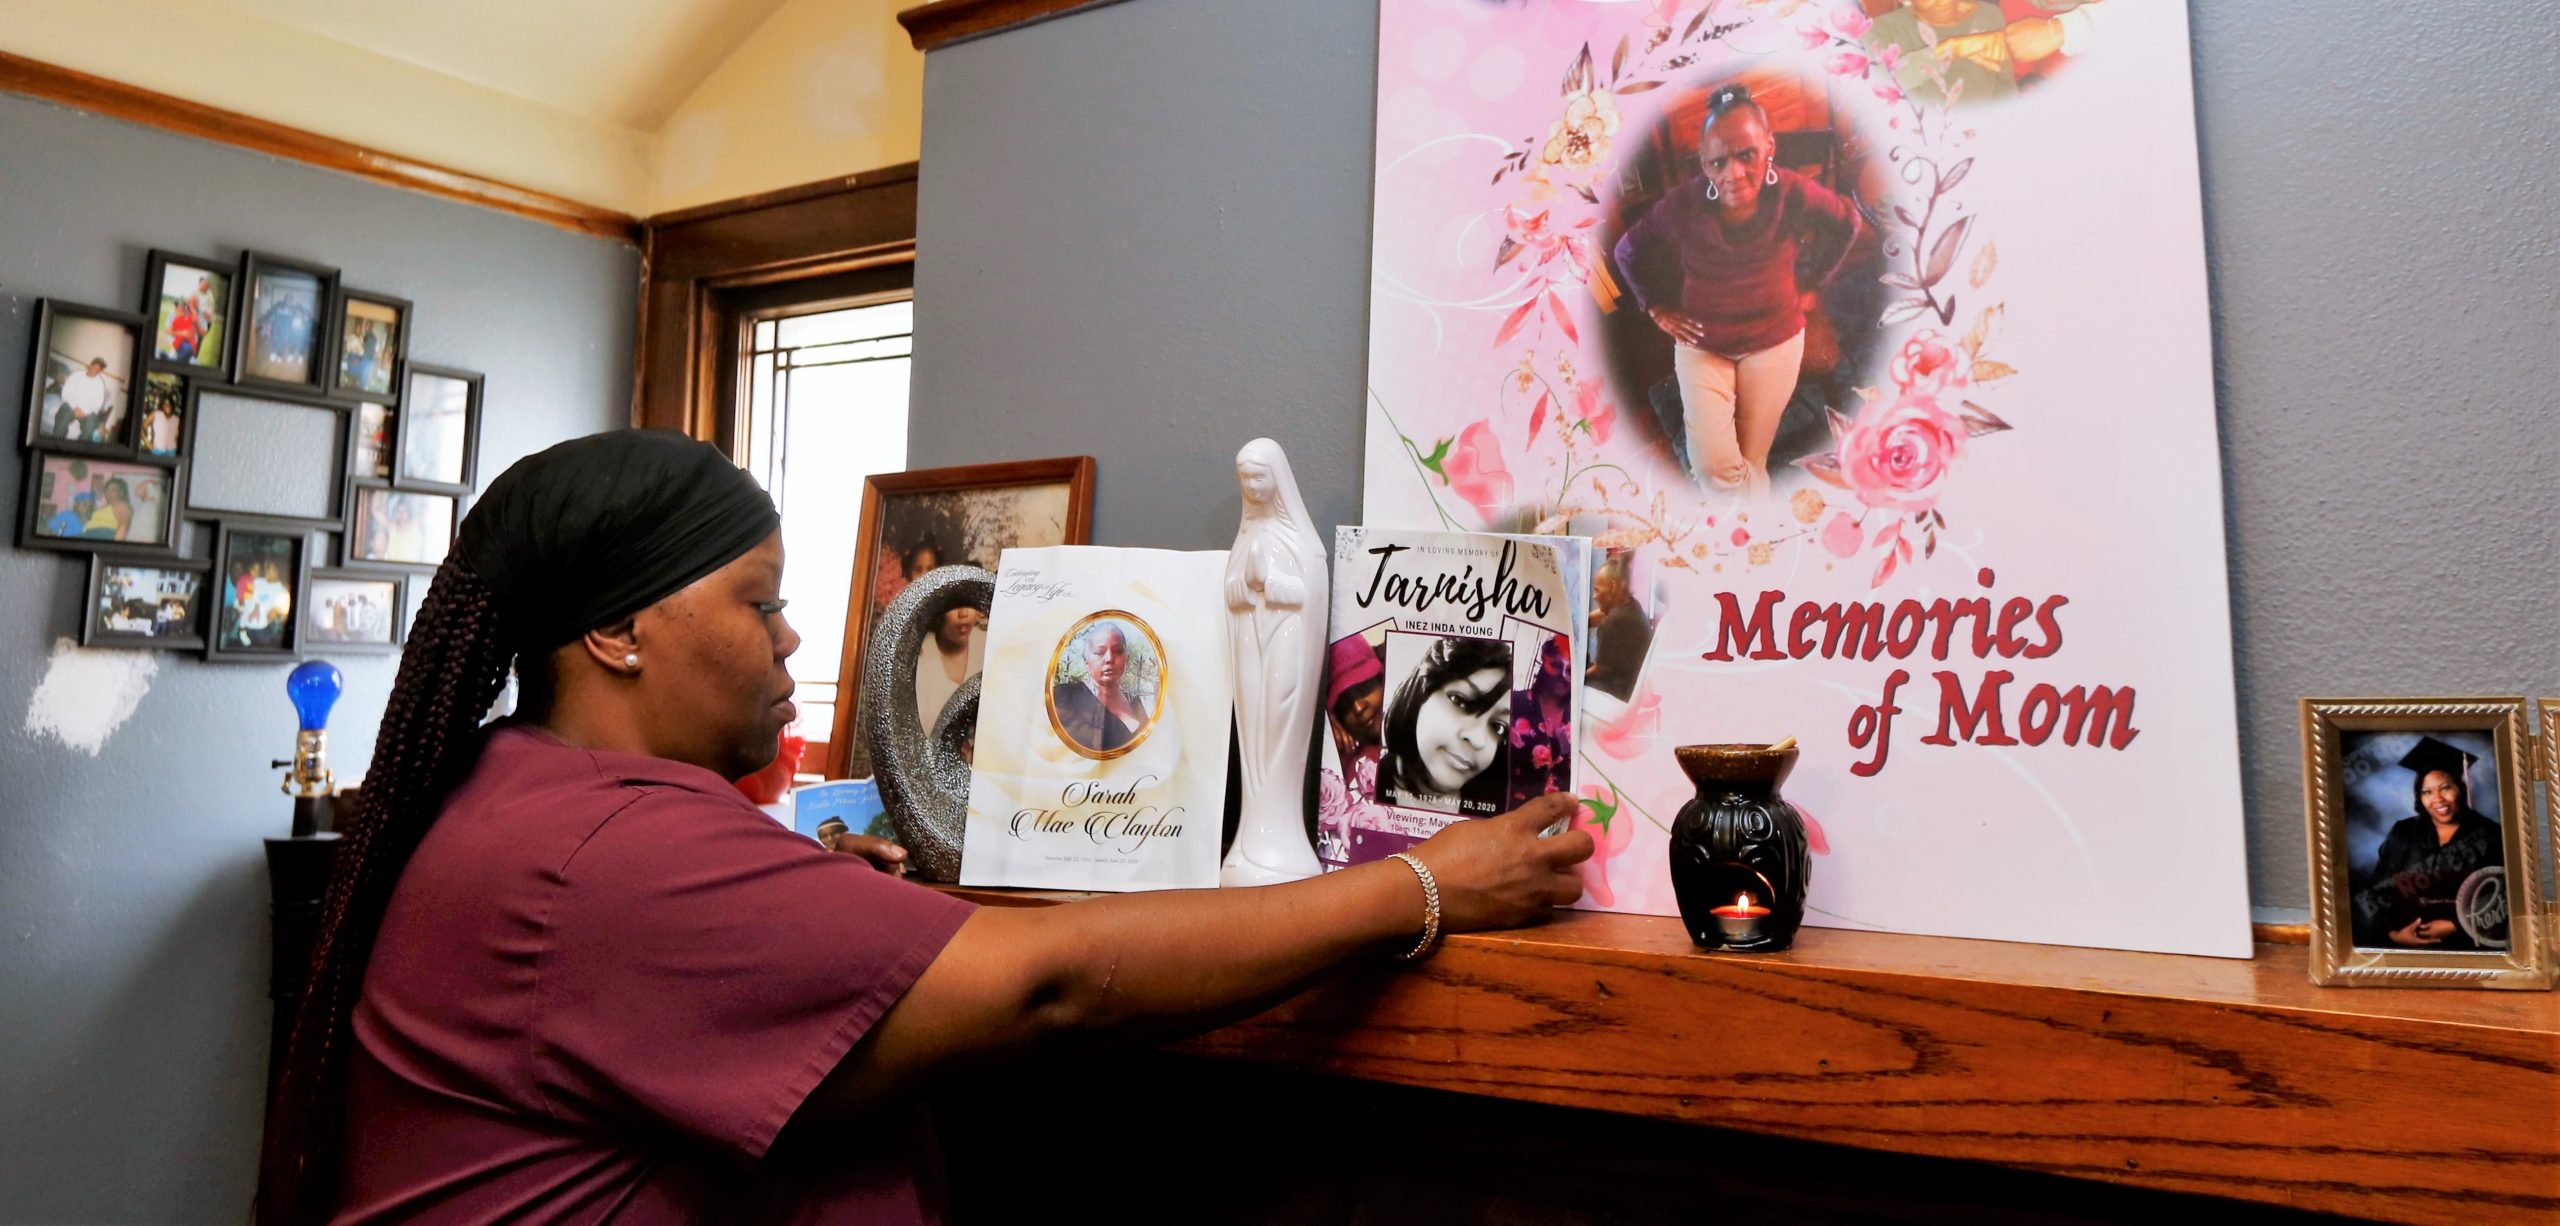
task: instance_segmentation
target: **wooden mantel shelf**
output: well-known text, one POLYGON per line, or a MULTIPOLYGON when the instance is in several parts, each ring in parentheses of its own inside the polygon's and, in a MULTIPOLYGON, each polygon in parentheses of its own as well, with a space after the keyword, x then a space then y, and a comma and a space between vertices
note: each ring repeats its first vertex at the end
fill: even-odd
MULTIPOLYGON (((1183 1051, 1390 1082, 2013 1167, 2397 1221, 2459 1223, 2560 1220, 2560 997, 2551 993, 2314 988, 2306 979, 2304 946, 2267 944, 2248 962, 1806 928, 1793 951, 1775 955, 1701 954, 1670 919, 1573 912, 1542 928, 1456 937, 1415 970, 1360 972, 1184 1045, 1183 1051)), ((981 904, 1045 906, 1075 895, 959 890, 981 904)))

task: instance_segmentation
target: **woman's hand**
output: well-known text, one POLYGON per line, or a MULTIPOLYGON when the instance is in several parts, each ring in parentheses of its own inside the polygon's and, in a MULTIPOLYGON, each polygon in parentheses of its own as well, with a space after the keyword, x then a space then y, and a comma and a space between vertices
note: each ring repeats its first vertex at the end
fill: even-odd
POLYGON ((2444 937, 2454 926, 2450 921, 2428 921, 2413 919, 2409 924, 2388 934, 2388 938, 2393 944, 2408 947, 2427 947, 2441 944, 2444 937), (2432 931, 2440 927, 2443 931, 2432 931))
POLYGON ((831 849, 836 852, 856 855, 865 858, 878 870, 894 876, 904 876, 908 855, 906 848, 885 839, 865 834, 847 833, 837 837, 831 849))
POLYGON ((1584 887, 1572 867, 1594 854, 1592 836, 1576 829, 1544 839, 1538 833, 1573 814, 1579 803, 1571 794, 1554 792, 1497 817, 1455 822, 1412 850, 1431 871, 1440 891, 1443 931, 1453 932, 1518 926, 1544 919, 1554 907, 1578 901, 1584 887))
POLYGON ((1684 311, 1668 308, 1655 308, 1649 312, 1649 316, 1658 328, 1677 342, 1696 348, 1703 348, 1705 341, 1705 323, 1699 317, 1684 311))

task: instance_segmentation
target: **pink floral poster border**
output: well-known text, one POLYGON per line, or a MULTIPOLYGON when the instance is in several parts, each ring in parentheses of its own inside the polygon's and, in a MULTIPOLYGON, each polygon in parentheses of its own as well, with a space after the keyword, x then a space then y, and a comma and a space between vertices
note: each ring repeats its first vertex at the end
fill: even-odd
MULTIPOLYGON (((2026 447, 2068 403, 2073 369, 2038 387, 2034 352, 2010 345, 2013 279, 2000 243, 2008 210, 2070 208, 2069 201, 2021 197, 1994 159, 2015 148, 1983 135, 2040 95, 1966 104, 1960 63, 2012 65, 2018 38, 1924 33, 1917 49, 1880 39, 1872 7, 1849 0, 1382 0, 1376 264, 1373 274, 1368 493, 1371 524, 1590 534, 1601 549, 1641 559, 1694 620, 1713 595, 1795 580, 1835 598, 1892 603, 1991 576, 2004 548, 1996 493, 1959 498, 1987 449, 2026 447), (1882 186, 1855 199, 1881 250, 1872 360, 1845 401, 1819 408, 1827 443, 1784 458, 1777 496, 1760 503, 1725 497, 1687 481, 1595 331, 1629 293, 1608 247, 1612 203, 1665 97, 1770 64, 1821 82, 1842 120, 1871 145, 1882 186), (1473 256, 1475 275, 1426 287, 1402 279, 1392 253, 1436 244, 1473 256), (1388 315, 1429 317, 1428 341, 1381 326, 1388 315), (1528 46, 1511 75, 1498 54, 1528 46), (1941 551, 1960 542, 1961 561, 1939 565, 1941 551)), ((1601 847, 1585 876, 1588 906, 1667 914, 1675 909, 1658 859, 1685 788, 1666 767, 1669 744, 1689 738, 1690 683, 1656 670, 1586 745, 1581 824, 1601 847)), ((1995 907, 1951 918, 1821 888, 1830 860, 1859 854, 1860 821, 1826 823, 1827 807, 1870 793, 1827 785, 1808 789, 1818 869, 1814 923, 2228 954, 2246 935, 2234 797, 2203 819, 2230 863, 2214 873, 2212 916, 2190 933, 2117 938, 2108 924, 2037 924, 1995 907)), ((2086 873, 2105 876, 2087 826, 2130 819, 2068 796, 2054 802, 2086 873)), ((2104 795, 2106 771, 2150 769, 2126 762, 2019 773, 2041 792, 2104 795)), ((2009 0, 2009 11, 2085 12, 2076 32, 2117 17, 2128 1, 2009 0)), ((2196 721, 2206 734, 2231 724, 2227 636, 2218 649, 2223 705, 2196 721)), ((1706 639, 1656 647, 1698 655, 1706 639)))

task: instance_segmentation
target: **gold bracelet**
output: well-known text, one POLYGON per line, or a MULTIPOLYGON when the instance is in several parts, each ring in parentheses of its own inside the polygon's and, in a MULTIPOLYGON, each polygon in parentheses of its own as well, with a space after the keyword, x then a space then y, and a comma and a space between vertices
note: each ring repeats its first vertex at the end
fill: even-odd
POLYGON ((1429 869, 1416 857, 1410 854, 1399 852, 1390 857, 1403 862, 1415 873, 1424 891, 1425 903, 1425 916, 1421 937, 1413 948, 1395 956, 1398 961, 1415 961, 1428 954, 1438 941, 1441 930, 1441 901, 1436 881, 1429 869))

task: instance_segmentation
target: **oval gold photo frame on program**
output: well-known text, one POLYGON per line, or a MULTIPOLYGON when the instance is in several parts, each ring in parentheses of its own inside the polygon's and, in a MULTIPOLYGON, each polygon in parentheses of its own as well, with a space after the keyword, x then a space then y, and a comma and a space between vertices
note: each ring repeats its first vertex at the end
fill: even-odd
POLYGON ((1171 688, 1171 663, 1156 632, 1144 619, 1124 609, 1103 609, 1079 618, 1061 637, 1050 656, 1044 682, 1047 690, 1043 705, 1055 737, 1078 755, 1097 761, 1111 761, 1131 753, 1144 744, 1162 718, 1164 707, 1171 688), (1157 665, 1154 701, 1144 721, 1125 744, 1108 750, 1092 748, 1068 734, 1058 711, 1057 694, 1060 662, 1093 625, 1104 622, 1118 622, 1141 633, 1157 665))

